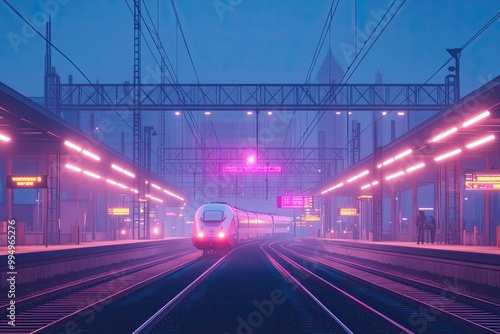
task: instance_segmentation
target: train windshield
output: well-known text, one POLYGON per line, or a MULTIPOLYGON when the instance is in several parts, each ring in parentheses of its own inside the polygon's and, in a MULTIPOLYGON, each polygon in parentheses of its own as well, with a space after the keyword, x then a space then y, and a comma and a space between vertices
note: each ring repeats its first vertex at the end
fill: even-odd
POLYGON ((205 222, 220 222, 224 220, 225 219, 224 214, 224 212, 219 210, 207 210, 203 212, 203 215, 202 220, 205 222))

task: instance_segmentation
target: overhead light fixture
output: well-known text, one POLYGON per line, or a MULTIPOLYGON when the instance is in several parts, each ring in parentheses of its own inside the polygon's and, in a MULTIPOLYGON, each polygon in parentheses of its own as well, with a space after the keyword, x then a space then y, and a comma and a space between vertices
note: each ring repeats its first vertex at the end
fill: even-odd
POLYGON ((396 159, 393 158, 391 158, 387 160, 382 163, 383 166, 385 166, 391 163, 396 159))
POLYGON ((97 161, 100 161, 100 157, 86 150, 83 150, 82 153, 83 154, 97 161))
POLYGON ((453 156, 462 152, 462 150, 461 149, 457 149, 455 150, 442 155, 435 158, 434 159, 436 162, 447 158, 453 156))
POLYGON ((404 171, 401 171, 399 172, 386 177, 385 179, 387 180, 391 180, 392 179, 400 176, 404 174, 404 171))
POLYGON ((470 119, 462 124, 462 125, 464 128, 484 118, 489 116, 490 114, 490 112, 488 110, 470 119))
POLYGON ((132 173, 119 166, 115 164, 112 164, 111 167, 116 170, 132 178, 135 178, 135 175, 132 173))
POLYGON ((83 172, 84 174, 94 178, 96 179, 100 179, 102 177, 98 175, 89 171, 85 170, 83 172))
POLYGON ((482 144, 490 141, 495 139, 495 137, 494 135, 490 135, 488 136, 471 143, 467 144, 466 147, 470 149, 471 148, 478 146, 482 144))
POLYGON ((83 151, 82 150, 82 148, 68 141, 65 141, 64 144, 69 147, 79 152, 83 151))
POLYGON ((431 140, 434 142, 436 142, 448 136, 457 131, 457 128, 455 127, 452 128, 438 135, 431 140))
POLYGON ((8 142, 12 139, 4 135, 0 134, 0 140, 7 142, 8 142))
POLYGON ((397 160, 403 157, 412 153, 412 149, 409 149, 405 151, 397 155, 396 155, 394 159, 397 160))
POLYGON ((184 201, 184 198, 180 197, 180 196, 173 193, 167 190, 164 190, 165 193, 182 201, 184 201))
POLYGON ((65 167, 69 169, 73 170, 77 172, 80 172, 81 170, 81 168, 74 166, 70 164, 66 164, 65 167))
POLYGON ((370 171, 366 170, 362 172, 357 175, 358 178, 368 174, 369 172, 370 171))
POLYGON ((348 183, 349 183, 357 179, 358 177, 359 176, 355 176, 351 178, 346 181, 348 183))
POLYGON ((407 170, 406 168, 406 172, 411 172, 417 169, 421 168, 425 166, 425 163, 422 163, 418 164, 414 166, 410 167, 407 170))

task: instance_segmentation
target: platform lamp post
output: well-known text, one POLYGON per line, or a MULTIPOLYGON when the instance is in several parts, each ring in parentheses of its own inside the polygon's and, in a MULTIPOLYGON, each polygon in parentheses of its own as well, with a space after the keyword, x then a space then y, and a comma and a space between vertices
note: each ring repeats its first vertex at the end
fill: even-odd
POLYGON ((455 93, 454 102, 456 103, 460 98, 460 83, 459 66, 459 62, 462 49, 460 48, 456 48, 452 49, 447 49, 447 51, 455 60, 455 66, 450 66, 448 69, 451 71, 455 71, 455 93))
MULTIPOLYGON (((156 136, 157 133, 153 126, 144 126, 145 142, 145 153, 146 161, 145 166, 148 173, 147 193, 149 194, 150 190, 150 183, 149 176, 151 172, 151 154, 152 148, 151 142, 152 136, 156 136)), ((144 209, 144 230, 145 228, 144 235, 144 239, 149 239, 150 235, 150 222, 149 203, 148 199, 144 204, 145 208, 144 209)))

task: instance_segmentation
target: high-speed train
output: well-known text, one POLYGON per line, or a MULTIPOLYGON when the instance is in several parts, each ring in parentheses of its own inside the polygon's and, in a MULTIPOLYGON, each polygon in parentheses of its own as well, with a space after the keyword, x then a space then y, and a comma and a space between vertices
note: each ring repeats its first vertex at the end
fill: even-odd
POLYGON ((291 218, 283 216, 260 213, 249 211, 241 210, 224 203, 217 202, 202 205, 195 213, 194 220, 191 233, 193 245, 197 248, 203 250, 204 254, 210 250, 217 249, 231 248, 241 241, 246 239, 264 236, 270 236, 278 234, 290 234, 291 218))

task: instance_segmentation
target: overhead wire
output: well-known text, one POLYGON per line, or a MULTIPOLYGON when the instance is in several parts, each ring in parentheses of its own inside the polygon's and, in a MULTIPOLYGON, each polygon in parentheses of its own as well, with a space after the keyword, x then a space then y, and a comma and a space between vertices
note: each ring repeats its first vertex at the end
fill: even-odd
MULTIPOLYGON (((500 17, 500 13, 497 13, 484 25, 472 36, 462 45, 460 49, 462 51, 468 46, 488 28, 500 17)), ((454 57, 450 57, 424 82, 424 86, 426 84, 450 62, 454 57)), ((364 132, 371 127, 378 121, 382 119, 382 118, 386 116, 380 116, 360 131, 360 134, 364 132)), ((395 107, 387 111, 387 115, 399 108, 395 107)), ((394 98, 397 99, 401 92, 394 98)), ((404 101, 399 104, 402 105, 404 101)), ((349 144, 348 142, 344 148, 349 144)))
MULTIPOLYGON (((314 53, 306 76, 305 83, 306 85, 310 83, 312 73, 315 67, 325 40, 330 29, 331 23, 336 12, 340 0, 335 1, 333 0, 331 5, 321 33, 314 53), (334 9, 335 3, 336 5, 334 9)), ((284 137, 285 142, 292 124, 293 120, 298 110, 294 110, 291 117, 286 131, 284 137)), ((302 93, 298 101, 302 102, 305 96, 309 93, 309 88, 307 91, 302 93)))
MULTIPOLYGON (((109 101, 106 95, 104 95, 101 91, 97 89, 97 85, 93 83, 78 65, 61 50, 55 45, 50 41, 31 24, 27 19, 6 0, 2 1, 19 17, 38 35, 56 51, 74 67, 82 76, 96 91, 103 99, 109 101)), ((117 116, 133 131, 133 127, 127 122, 117 110, 114 110, 117 116)))
MULTIPOLYGON (((150 27, 141 12, 140 13, 141 19, 149 33, 150 37, 153 41, 159 53, 163 63, 170 65, 170 69, 167 65, 166 68, 173 80, 166 78, 170 83, 181 101, 185 104, 187 103, 184 99, 185 95, 178 86, 178 78, 175 72, 168 56, 163 46, 159 37, 158 30, 155 26, 145 2, 143 1, 144 8, 145 8, 157 38, 154 38, 150 27), (163 61, 167 58, 167 62, 163 61)), ((191 111, 186 108, 184 109, 188 126, 199 146, 205 146, 204 140, 203 136, 191 111)), ((144 32, 140 31, 145 40, 155 61, 160 68, 162 67, 154 55, 144 34, 144 32)), ((132 15, 134 14, 127 0, 125 1, 132 15)))
MULTIPOLYGON (((378 34, 373 42, 368 44, 373 35, 373 34, 379 30, 378 28, 392 8, 397 0, 393 0, 392 4, 388 8, 371 33, 351 63, 348 67, 348 71, 345 72, 338 85, 345 85, 350 78, 371 49, 380 36, 407 0, 403 0, 397 9, 392 15, 387 23, 378 34), (367 51, 363 53, 363 49, 369 44, 370 45, 367 51), (360 60, 356 64, 357 58, 362 55, 360 60), (356 65, 351 72, 350 70, 354 63, 356 65), (344 82, 344 80, 349 72, 351 73, 344 82)), ((298 153, 301 147, 303 147, 310 136, 326 112, 326 109, 331 101, 336 99, 340 91, 337 91, 325 101, 326 97, 319 103, 324 106, 322 111, 318 111, 315 116, 306 129, 292 152, 290 159, 293 159, 298 153)), ((348 146, 349 142, 345 145, 348 146)))
MULTIPOLYGON (((198 84, 200 84, 199 76, 198 75, 187 41, 180 20, 175 4, 174 0, 171 0, 171 5, 176 19, 178 30, 180 31, 184 44, 187 53, 196 78, 198 84)), ((210 118, 211 127, 213 131, 216 141, 219 147, 221 146, 219 139, 214 127, 213 120, 210 118)), ((203 91, 202 90, 203 95, 203 99, 204 101, 206 97, 203 91)), ((190 112, 190 117, 194 118, 193 117, 193 116, 190 112)))

